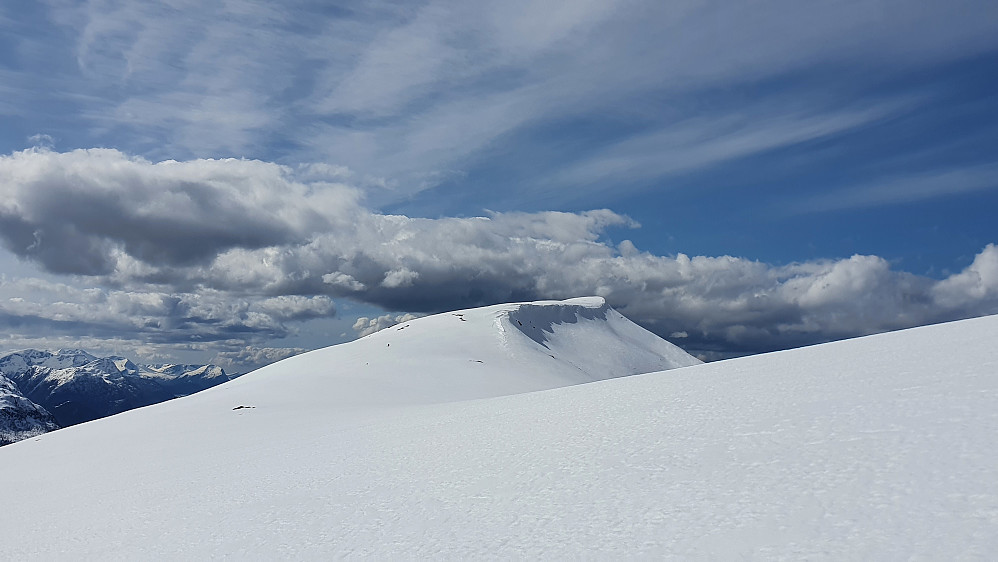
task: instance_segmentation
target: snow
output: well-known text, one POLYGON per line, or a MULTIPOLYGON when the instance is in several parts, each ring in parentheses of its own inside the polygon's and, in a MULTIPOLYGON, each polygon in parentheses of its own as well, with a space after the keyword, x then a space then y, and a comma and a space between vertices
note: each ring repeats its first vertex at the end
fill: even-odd
POLYGON ((24 439, 34 437, 59 428, 55 420, 49 412, 23 395, 18 388, 15 383, 0 373, 0 447, 24 439))
POLYGON ((601 298, 499 305, 420 318, 382 330, 350 343, 299 355, 263 368, 225 384, 226 392, 237 393, 245 403, 279 403, 289 408, 311 408, 349 417, 391 407, 485 398, 554 388, 612 377, 692 365, 700 362, 680 349, 636 325, 608 307, 601 298), (549 339, 544 345, 533 340, 524 329, 549 339), (545 316, 532 306, 559 311, 553 316, 545 316), (604 365, 614 363, 626 366, 609 369, 604 365), (261 384, 262 380, 281 379, 273 384, 261 384), (562 350, 573 350, 577 355, 563 355, 562 350))
POLYGON ((291 358, 195 395, 68 428, 0 449, 5 495, 0 517, 0 559, 272 558, 656 558, 985 559, 998 551, 998 317, 981 318, 771 354, 591 382, 607 364, 645 362, 658 342, 641 335, 599 300, 490 307, 417 319, 347 344, 291 358), (540 331, 523 331, 517 320, 540 331))
POLYGON ((155 366, 137 365, 123 356, 97 357, 80 350, 60 350, 54 353, 29 349, 0 356, 0 374, 9 378, 25 396, 53 414, 57 423, 65 427, 138 407, 157 403, 180 396, 189 395, 229 380, 223 369, 213 365, 181 365, 155 366))
POLYGON ((82 366, 99 358, 84 351, 73 349, 69 350, 61 349, 53 353, 31 349, 4 355, 0 360, 0 366, 8 376, 22 374, 27 371, 33 366, 46 367, 53 369, 61 369, 82 366))

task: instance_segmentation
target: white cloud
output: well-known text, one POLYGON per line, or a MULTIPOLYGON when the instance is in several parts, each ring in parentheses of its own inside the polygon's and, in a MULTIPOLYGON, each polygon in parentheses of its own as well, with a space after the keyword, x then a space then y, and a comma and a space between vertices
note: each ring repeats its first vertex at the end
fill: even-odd
POLYGON ((283 295, 266 299, 255 303, 254 308, 279 321, 300 320, 312 318, 331 317, 337 312, 333 301, 325 295, 312 296, 292 295, 283 295))
POLYGON ((933 287, 933 297, 939 302, 945 306, 958 309, 963 308, 970 314, 987 311, 994 307, 998 304, 998 246, 990 243, 983 251, 976 256, 972 264, 963 271, 948 278, 933 287))
POLYGON ((301 348, 280 348, 248 346, 230 351, 220 351, 210 361, 227 369, 236 369, 242 372, 252 370, 261 366, 294 356, 309 350, 301 348))
POLYGON ((262 144, 261 131, 273 131, 280 121, 273 108, 273 98, 293 84, 286 60, 299 58, 302 41, 284 28, 288 24, 287 11, 275 5, 238 1, 120 3, 92 0, 80 3, 49 1, 50 17, 76 41, 73 50, 80 74, 75 83, 77 91, 97 93, 94 99, 86 101, 83 113, 98 131, 135 135, 138 143, 147 144, 150 131, 156 131, 161 145, 145 147, 155 152, 190 155, 245 154, 262 144))
POLYGON ((579 162, 563 167, 538 184, 560 189, 567 185, 576 187, 572 196, 577 197, 587 191, 684 173, 775 149, 823 138, 875 123, 911 108, 917 101, 907 97, 870 106, 839 108, 796 107, 786 100, 770 101, 750 107, 740 107, 733 113, 678 120, 650 133, 631 136, 625 140, 588 155, 579 162))
POLYGON ((362 337, 396 325, 402 323, 410 321, 420 317, 420 315, 416 315, 409 313, 403 314, 387 314, 372 318, 366 317, 359 317, 352 326, 358 337, 362 337))
POLYGON ((386 273, 384 279, 381 284, 382 287, 392 289, 412 286, 415 280, 419 278, 419 273, 404 267, 400 267, 391 270, 386 273))
POLYGON ((365 289, 365 286, 350 275, 340 272, 333 273, 325 274, 322 277, 322 281, 327 284, 331 285, 351 291, 360 291, 365 289))
MULTIPOLYGON (((674 115, 717 117, 710 109, 696 106, 701 92, 738 87, 823 66, 862 66, 872 73, 888 73, 992 51, 998 42, 987 1, 922 2, 916 10, 900 0, 878 0, 859 7, 831 1, 802 3, 776 0, 735 7, 723 2, 672 4, 652 1, 458 2, 431 0, 414 5, 370 2, 344 9, 242 0, 153 3, 45 1, 51 22, 30 22, 48 32, 12 34, 18 70, 3 71, 3 84, 27 84, 13 91, 12 115, 35 111, 37 92, 43 92, 90 128, 88 145, 123 146, 150 157, 271 155, 274 147, 298 160, 332 161, 347 166, 360 176, 372 175, 397 187, 379 196, 397 201, 434 184, 417 178, 444 178, 466 171, 483 152, 551 121, 601 115, 616 123, 643 122, 644 128, 632 133, 640 150, 665 141, 681 119, 646 120, 639 100, 649 100, 674 115), (77 60, 75 74, 51 61, 77 60)), ((741 154, 748 142, 799 143, 786 129, 774 132, 770 115, 746 115, 741 135, 689 149, 699 158, 741 154)), ((811 124, 826 128, 840 114, 827 103, 802 103, 792 116, 804 131, 811 124)), ((601 174, 610 172, 626 139, 615 138, 598 147, 601 174)), ((631 158, 637 179, 661 173, 661 164, 639 152, 631 158)), ((820 99, 823 86, 799 98, 820 99)))
POLYGON ((930 171, 916 174, 907 174, 828 191, 788 206, 786 210, 792 214, 832 211, 848 209, 873 207, 893 204, 914 202, 969 192, 991 189, 998 189, 998 165, 987 164, 962 168, 930 171))
POLYGON ((54 146, 54 138, 50 135, 42 133, 38 133, 28 137, 28 141, 32 146, 50 149, 54 146))
POLYGON ((308 143, 320 157, 343 158, 357 168, 376 166, 402 178, 427 169, 450 170, 466 167, 480 153, 518 132, 553 121, 595 115, 641 120, 646 127, 629 140, 613 141, 555 185, 539 180, 537 185, 569 192, 577 187, 572 180, 611 175, 619 179, 639 180, 780 146, 796 144, 869 123, 877 118, 859 111, 840 110, 822 103, 822 93, 795 94, 797 107, 782 113, 723 110, 719 114, 698 107, 694 92, 765 79, 826 64, 858 63, 891 72, 912 64, 922 64, 994 48, 993 25, 955 14, 943 4, 927 4, 914 11, 899 2, 876 2, 857 11, 834 2, 809 3, 769 2, 742 7, 712 2, 686 6, 647 2, 592 2, 484 5, 428 2, 410 18, 396 22, 366 43, 350 68, 333 67, 337 87, 315 93, 317 111, 360 117, 320 128, 308 143), (687 130, 673 157, 655 149, 678 139, 674 129, 699 125, 679 119, 649 120, 621 106, 652 95, 659 112, 708 117, 707 130, 687 130), (716 139, 709 127, 726 115, 739 126, 716 139))
POLYGON ((140 261, 181 265, 204 261, 229 248, 260 248, 308 238, 311 234, 329 230, 330 225, 356 212, 357 192, 343 185, 320 183, 306 185, 290 180, 291 169, 270 163, 248 160, 204 160, 151 162, 110 149, 77 150, 63 153, 32 149, 0 157, 0 236, 9 250, 20 256, 38 260, 51 270, 67 273, 100 274, 114 271, 120 250, 140 261))

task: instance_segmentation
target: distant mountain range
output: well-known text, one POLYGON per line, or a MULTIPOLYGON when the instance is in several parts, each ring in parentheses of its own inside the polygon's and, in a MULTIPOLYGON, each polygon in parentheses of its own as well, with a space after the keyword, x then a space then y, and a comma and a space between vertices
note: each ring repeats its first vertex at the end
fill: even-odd
POLYGON ((29 349, 0 356, 0 445, 56 429, 77 424, 198 392, 234 378, 216 365, 155 364, 141 365, 119 356, 98 357, 85 351, 73 349, 53 352, 29 349))

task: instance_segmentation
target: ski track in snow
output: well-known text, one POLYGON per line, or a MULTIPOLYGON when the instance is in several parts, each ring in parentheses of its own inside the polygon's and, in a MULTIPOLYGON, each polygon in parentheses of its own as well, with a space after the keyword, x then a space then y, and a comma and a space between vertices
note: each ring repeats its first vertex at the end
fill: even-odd
MULTIPOLYGON (((516 333, 508 305, 419 319, 348 344, 292 358, 193 396, 62 430, 0 449, 0 465, 7 488, 0 518, 0 559, 271 558, 483 558, 868 559, 988 559, 998 547, 998 317, 982 318, 741 359, 581 384, 592 374, 550 356, 584 350, 593 365, 607 361, 597 343, 629 341, 617 362, 637 361, 647 355, 634 347, 643 337, 605 308, 604 318, 540 325, 546 347, 516 333)), ((576 317, 591 316, 600 303, 588 301, 576 317)))

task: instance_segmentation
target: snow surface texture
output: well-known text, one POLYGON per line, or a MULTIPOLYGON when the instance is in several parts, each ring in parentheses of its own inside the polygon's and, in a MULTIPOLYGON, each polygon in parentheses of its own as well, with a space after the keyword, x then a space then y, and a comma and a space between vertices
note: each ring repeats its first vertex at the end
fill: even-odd
MULTIPOLYGON (((721 559, 984 559, 998 551, 998 317, 987 317, 711 364, 479 400, 459 400, 528 385, 521 369, 545 375, 544 384, 579 382, 595 375, 557 358, 568 349, 597 355, 623 343, 607 325, 621 320, 580 303, 575 322, 552 323, 533 339, 518 310, 539 321, 529 307, 496 307, 426 318, 349 343, 286 360, 199 394, 54 432, 0 449, 6 508, 0 511, 0 559, 273 558, 474 558, 630 557, 721 559), (506 358, 503 366, 489 373, 520 382, 489 383, 481 370, 506 358)), ((565 317, 549 310, 538 313, 546 319, 565 317)))

